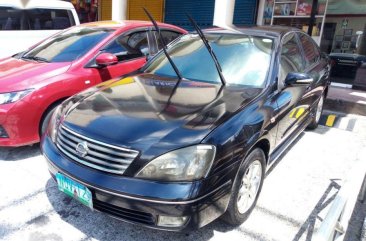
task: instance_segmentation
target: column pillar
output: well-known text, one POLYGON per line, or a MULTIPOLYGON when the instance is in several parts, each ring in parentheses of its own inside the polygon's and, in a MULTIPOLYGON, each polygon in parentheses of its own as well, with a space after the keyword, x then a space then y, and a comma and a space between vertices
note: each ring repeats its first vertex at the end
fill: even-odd
POLYGON ((127 0, 112 0, 112 20, 126 20, 127 18, 127 0))
POLYGON ((257 20, 256 24, 259 25, 263 25, 263 17, 265 4, 265 0, 258 0, 258 5, 257 20))
POLYGON ((228 26, 232 25, 233 21, 234 10, 235 4, 235 0, 215 0, 215 5, 214 16, 213 25, 218 26, 228 26))

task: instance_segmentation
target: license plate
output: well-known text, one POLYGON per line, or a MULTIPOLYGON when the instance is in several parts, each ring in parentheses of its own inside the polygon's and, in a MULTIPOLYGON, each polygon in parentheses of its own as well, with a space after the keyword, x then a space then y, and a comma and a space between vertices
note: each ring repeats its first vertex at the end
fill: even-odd
POLYGON ((83 204, 91 208, 92 210, 93 206, 92 197, 91 191, 88 188, 83 185, 79 183, 74 181, 60 173, 56 173, 56 178, 58 185, 58 189, 68 195, 74 198, 79 201, 83 204))

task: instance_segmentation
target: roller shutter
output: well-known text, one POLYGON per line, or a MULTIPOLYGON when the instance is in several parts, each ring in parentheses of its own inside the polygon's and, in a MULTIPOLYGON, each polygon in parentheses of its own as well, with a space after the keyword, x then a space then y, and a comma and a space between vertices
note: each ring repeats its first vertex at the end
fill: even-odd
POLYGON ((233 24, 238 25, 251 25, 256 23, 257 4, 257 0, 235 0, 235 7, 233 20, 233 24))
POLYGON ((143 12, 143 7, 145 7, 152 15, 155 19, 156 20, 161 22, 163 20, 163 16, 164 0, 128 0, 128 11, 127 18, 131 20, 149 20, 144 11, 143 12))
POLYGON ((164 22, 172 24, 179 26, 188 30, 192 30, 193 29, 190 23, 185 14, 185 13, 189 13, 196 21, 201 28, 207 28, 212 26, 213 22, 215 1, 216 0, 165 0, 165 15, 164 22))
POLYGON ((104 0, 100 1, 100 11, 101 15, 100 20, 111 20, 112 18, 112 0, 104 0))

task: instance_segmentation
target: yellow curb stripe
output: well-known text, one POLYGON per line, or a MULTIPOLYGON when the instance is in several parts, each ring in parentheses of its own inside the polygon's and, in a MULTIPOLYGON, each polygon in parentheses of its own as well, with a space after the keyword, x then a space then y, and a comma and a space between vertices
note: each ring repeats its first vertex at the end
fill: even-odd
POLYGON ((296 119, 297 119, 304 113, 305 109, 306 108, 301 108, 297 111, 296 115, 296 119))
POLYGON ((293 109, 291 112, 289 117, 292 118, 293 118, 295 113, 297 109, 293 109))
POLYGON ((335 122, 336 115, 330 115, 327 117, 326 126, 332 127, 334 124, 334 120, 335 122))

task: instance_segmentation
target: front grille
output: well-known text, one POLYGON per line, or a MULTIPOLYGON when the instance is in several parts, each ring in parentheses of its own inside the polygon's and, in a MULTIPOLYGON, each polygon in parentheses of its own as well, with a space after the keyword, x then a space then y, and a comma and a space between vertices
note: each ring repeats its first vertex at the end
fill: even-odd
POLYGON ((144 224, 151 225, 155 225, 155 223, 154 218, 152 214, 139 211, 132 210, 120 207, 104 202, 94 199, 93 204, 93 208, 94 208, 99 211, 103 212, 115 217, 125 220, 144 224))
POLYGON ((70 130, 64 126, 61 126, 59 129, 56 141, 57 146, 61 152, 71 159, 86 166, 99 170, 111 173, 118 174, 123 174, 132 161, 137 157, 138 151, 128 149, 100 142, 83 136, 70 130), (77 150, 77 146, 81 144, 88 146, 85 150, 85 155, 81 155, 77 150))

